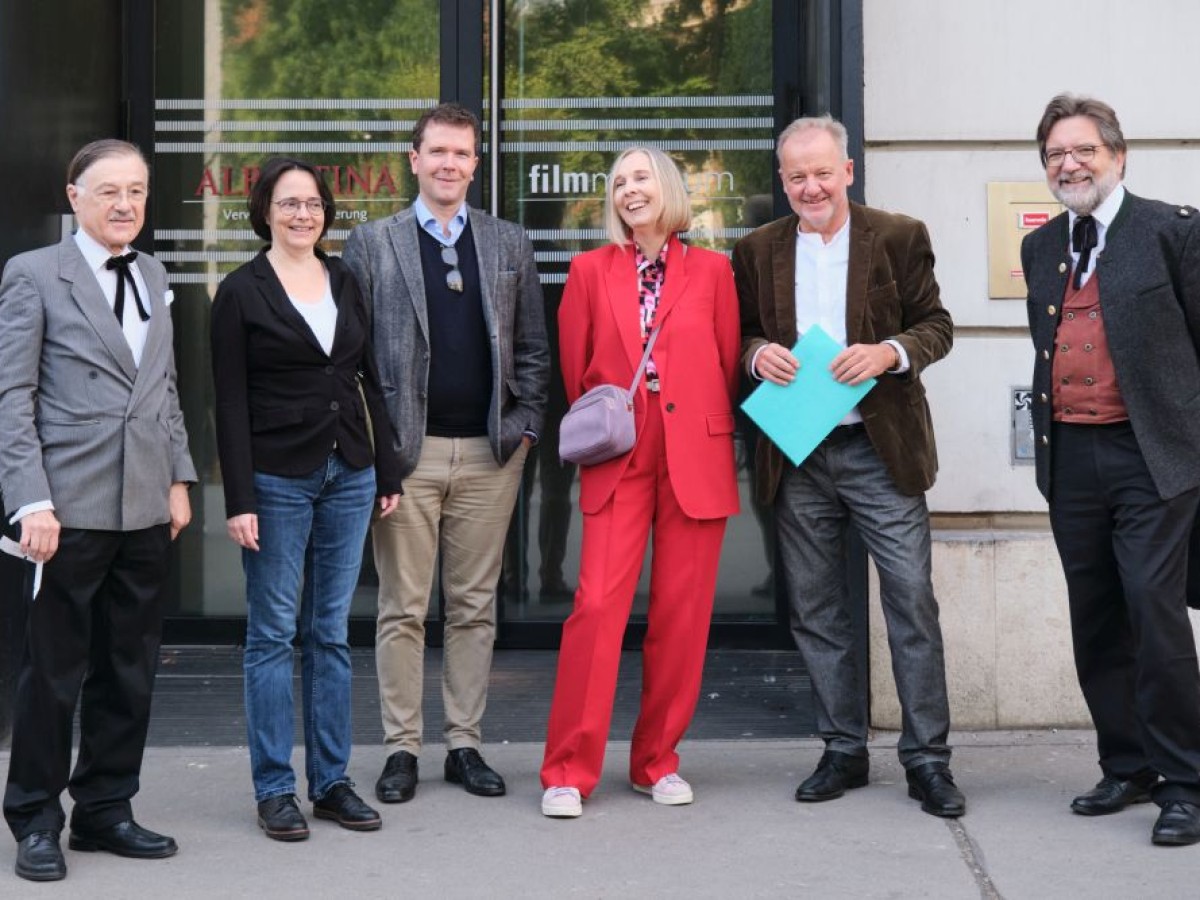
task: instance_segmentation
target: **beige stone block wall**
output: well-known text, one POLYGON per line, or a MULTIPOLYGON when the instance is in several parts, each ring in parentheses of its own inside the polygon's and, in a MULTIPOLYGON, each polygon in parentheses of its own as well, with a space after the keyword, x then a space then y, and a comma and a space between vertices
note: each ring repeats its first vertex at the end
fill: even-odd
MULTIPOLYGON (((1051 534, 970 530, 934 532, 933 552, 934 589, 939 601, 953 729, 957 730, 1038 727, 1090 727, 1090 719, 1077 684, 1073 663, 1065 588, 1051 534)), ((870 611, 871 706, 873 727, 892 730, 900 728, 900 714, 879 598, 877 577, 872 565, 870 611)))

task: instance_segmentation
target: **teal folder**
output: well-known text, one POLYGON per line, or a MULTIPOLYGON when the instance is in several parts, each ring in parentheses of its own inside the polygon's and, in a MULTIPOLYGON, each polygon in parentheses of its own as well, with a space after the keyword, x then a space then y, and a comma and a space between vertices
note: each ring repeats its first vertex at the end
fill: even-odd
POLYGON ((844 348, 817 325, 813 325, 791 350, 801 363, 795 380, 785 387, 764 380, 742 404, 742 409, 787 456, 798 467, 845 416, 875 385, 875 379, 869 379, 856 387, 837 382, 829 368, 832 361, 844 348))

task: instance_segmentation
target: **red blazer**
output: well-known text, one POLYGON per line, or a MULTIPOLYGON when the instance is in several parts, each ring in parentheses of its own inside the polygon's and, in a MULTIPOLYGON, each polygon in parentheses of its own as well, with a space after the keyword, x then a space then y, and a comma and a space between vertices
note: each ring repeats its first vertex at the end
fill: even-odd
MULTIPOLYGON (((732 398, 737 385, 740 336, 738 304, 730 262, 720 253, 683 245, 673 237, 668 248, 665 282, 655 320, 663 324, 652 353, 659 375, 669 477, 682 511, 692 518, 722 518, 739 512, 734 456, 732 398)), ((609 245, 573 258, 558 313, 561 370, 570 403, 596 385, 609 383, 628 388, 643 352, 639 323, 639 300, 634 246, 609 245)), ((583 513, 595 513, 608 501, 632 457, 632 451, 601 464, 580 467, 580 508, 583 513)), ((635 395, 635 417, 640 435, 648 396, 644 378, 635 395)))

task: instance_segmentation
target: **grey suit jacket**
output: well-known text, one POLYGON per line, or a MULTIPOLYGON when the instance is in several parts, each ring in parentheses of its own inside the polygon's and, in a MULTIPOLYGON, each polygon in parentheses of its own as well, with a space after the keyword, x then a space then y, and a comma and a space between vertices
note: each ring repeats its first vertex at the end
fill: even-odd
MULTIPOLYGON (((483 309, 491 344, 493 387, 488 420, 488 436, 496 462, 504 464, 519 445, 524 431, 540 432, 544 415, 550 367, 542 294, 530 241, 520 226, 471 209, 469 215, 481 276, 483 309)), ((430 350, 426 300, 416 217, 411 208, 390 217, 356 227, 345 244, 343 259, 357 277, 371 308, 374 345, 387 406, 398 437, 402 477, 407 477, 417 465, 425 433, 430 350)))
MULTIPOLYGON (((1096 267, 1104 327, 1121 392, 1139 446, 1160 496, 1166 500, 1200 484, 1200 217, 1194 209, 1143 199, 1128 193, 1106 235, 1106 243, 1096 267)), ((1028 287, 1027 313, 1036 353, 1033 383, 1033 417, 1038 488, 1049 501, 1051 493, 1052 366, 1064 292, 1071 270, 1066 212, 1027 236, 1022 243, 1022 264, 1028 287)))
POLYGON ((0 485, 8 515, 29 503, 50 499, 64 528, 131 531, 169 522, 168 496, 171 483, 196 481, 177 393, 170 314, 164 300, 168 283, 162 265, 146 254, 139 255, 137 264, 148 289, 151 315, 140 367, 135 367, 133 356, 111 307, 72 236, 58 244, 16 256, 6 265, 0 285, 0 410, 0 485))

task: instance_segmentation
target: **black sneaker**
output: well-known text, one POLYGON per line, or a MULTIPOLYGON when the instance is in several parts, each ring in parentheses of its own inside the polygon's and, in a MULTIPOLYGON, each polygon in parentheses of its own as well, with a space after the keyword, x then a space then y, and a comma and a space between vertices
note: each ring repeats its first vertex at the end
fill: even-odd
POLYGON ((341 782, 333 786, 325 796, 313 802, 313 813, 316 818, 331 820, 345 828, 356 831, 368 831, 380 829, 382 823, 379 814, 362 800, 353 790, 349 783, 341 782))
POLYGON ((257 805, 259 826, 269 838, 281 841, 299 841, 307 839, 310 833, 307 822, 299 808, 295 795, 285 794, 268 798, 257 805))

